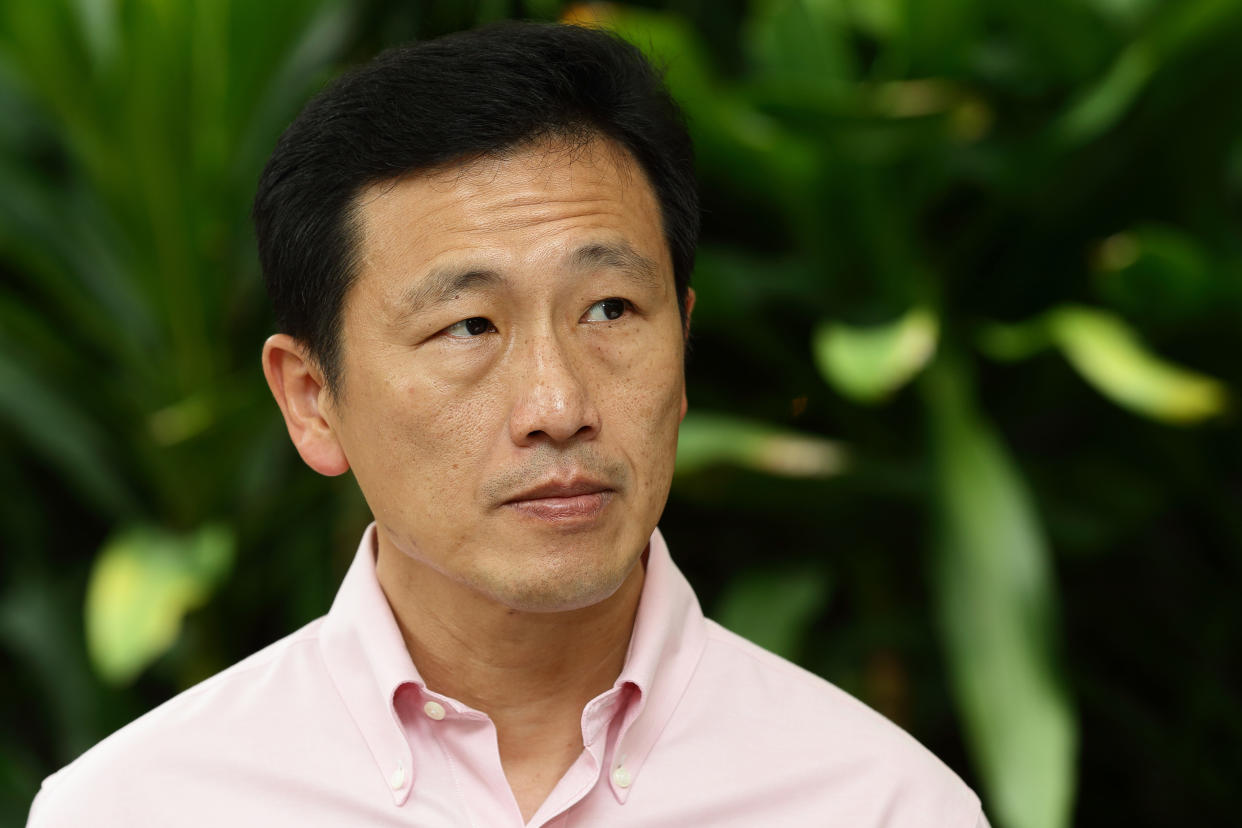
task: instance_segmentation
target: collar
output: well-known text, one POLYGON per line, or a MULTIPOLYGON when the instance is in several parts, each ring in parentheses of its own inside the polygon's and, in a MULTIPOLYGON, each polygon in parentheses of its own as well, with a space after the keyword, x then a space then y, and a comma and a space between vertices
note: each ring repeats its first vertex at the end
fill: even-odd
POLYGON ((625 705, 610 770, 624 767, 630 784, 618 786, 616 774, 610 772, 608 779, 618 800, 625 802, 648 756, 679 703, 698 664, 706 643, 706 630, 703 614, 691 586, 674 563, 662 535, 656 528, 649 541, 644 585, 625 664, 614 686, 615 691, 632 686, 636 692, 629 704, 625 705))
POLYGON ((406 739, 396 706, 397 692, 407 683, 424 684, 410 656, 375 572, 376 527, 373 522, 367 528, 320 632, 320 644, 327 669, 344 703, 368 746, 386 786, 390 787, 396 805, 404 804, 412 788, 413 768, 411 748, 406 739))
MULTIPOLYGON (((612 689, 589 703, 583 713, 584 740, 589 742, 621 716, 607 778, 617 799, 624 803, 646 759, 682 697, 707 642, 704 619, 693 590, 673 562, 657 528, 649 540, 644 585, 624 666, 612 689), (619 765, 629 777, 625 786, 617 785, 619 765), (604 722, 591 713, 615 710, 604 722)), ((345 705, 368 746, 377 768, 397 805, 403 805, 411 792, 414 771, 412 751, 401 723, 397 700, 402 687, 413 684, 426 693, 425 684, 413 663, 375 572, 375 523, 365 530, 356 554, 318 636, 325 665, 345 705)))

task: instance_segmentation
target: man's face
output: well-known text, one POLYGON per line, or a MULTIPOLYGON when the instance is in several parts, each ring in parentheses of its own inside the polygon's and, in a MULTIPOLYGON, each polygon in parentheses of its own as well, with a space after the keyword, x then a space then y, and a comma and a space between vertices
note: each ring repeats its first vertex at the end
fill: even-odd
POLYGON ((513 609, 545 611, 581 608, 610 597, 633 569, 665 505, 673 468, 678 426, 685 412, 683 364, 684 333, 657 201, 639 166, 615 146, 598 140, 584 149, 549 144, 373 187, 359 198, 361 274, 348 295, 343 316, 343 393, 337 401, 323 400, 327 418, 377 520, 381 545, 513 609))

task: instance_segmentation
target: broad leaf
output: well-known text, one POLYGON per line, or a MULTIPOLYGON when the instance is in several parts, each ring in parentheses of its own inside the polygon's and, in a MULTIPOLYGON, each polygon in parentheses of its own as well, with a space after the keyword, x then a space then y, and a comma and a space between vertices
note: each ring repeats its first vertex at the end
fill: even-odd
POLYGON ((1077 735, 1075 715, 1056 664, 1056 598, 1046 541, 1023 480, 995 430, 976 409, 964 371, 941 359, 925 378, 934 470, 936 532, 932 572, 936 603, 954 691, 972 752, 997 822, 1010 828, 1062 828, 1069 824, 1074 794, 1077 735))
POLYGON ((775 475, 793 477, 827 477, 842 473, 848 462, 847 453, 841 445, 829 440, 748 420, 715 414, 692 413, 687 415, 680 428, 676 470, 679 475, 693 474, 716 465, 733 465, 775 475))
POLYGON ((924 367, 935 351, 938 335, 938 320, 929 310, 915 307, 899 319, 887 324, 863 327, 852 326, 837 322, 825 322, 816 329, 813 340, 813 354, 821 374, 840 393, 859 402, 874 403, 881 401, 908 382, 924 367))
POLYGON ((797 221, 812 209, 809 203, 821 172, 820 148, 758 109, 749 98, 717 79, 698 33, 678 15, 610 5, 573 6, 569 21, 605 26, 643 50, 657 66, 664 68, 667 86, 686 115, 694 143, 697 166, 704 177, 719 180, 738 193, 762 194, 777 201, 792 221, 797 221))
POLYGON ((115 458, 109 455, 106 435, 68 398, 41 377, 10 357, 2 348, 8 345, 0 338, 0 400, 0 423, 8 426, 23 437, 27 445, 60 471, 63 478, 107 512, 114 515, 125 514, 134 508, 134 497, 118 469, 115 458))
POLYGON ((1120 317, 1106 311, 1080 306, 1062 306, 1034 320, 1009 325, 993 324, 983 327, 978 338, 978 346, 991 357, 1008 361, 1025 359, 1049 347, 1057 347, 1082 377, 1108 398, 1138 414, 1173 424, 1192 424, 1223 413, 1229 405, 1229 391, 1219 380, 1173 364, 1148 350, 1139 337, 1120 317))
POLYGON ((1109 70, 1094 84, 1086 88, 1053 125, 1054 140, 1068 147, 1086 144, 1119 123, 1158 71, 1175 63, 1176 58, 1193 53, 1205 39, 1237 22, 1241 11, 1235 0, 1185 0, 1164 5, 1146 28, 1145 34, 1129 43, 1117 56, 1109 70))
POLYGON ((88 651, 94 666, 105 680, 115 684, 127 684, 176 641, 185 613, 204 604, 216 585, 228 571, 233 560, 234 538, 229 529, 208 525, 189 535, 179 535, 148 526, 134 526, 117 534, 100 550, 90 577, 85 606, 88 651))
POLYGON ((807 627, 824 608, 829 591, 826 575, 817 569, 803 568, 772 571, 766 569, 742 573, 734 578, 720 600, 715 617, 720 624, 768 650, 792 660, 798 657, 807 627))
POLYGON ((750 59, 751 69, 758 76, 777 81, 796 81, 805 79, 821 83, 852 78, 855 74, 853 55, 846 42, 847 30, 844 7, 834 3, 808 2, 801 0, 761 0, 752 4, 750 17, 743 29, 744 45, 750 59))
POLYGON ((1139 414, 1170 423, 1190 424, 1221 413, 1226 407, 1228 396, 1225 386, 1216 379, 1182 368, 1164 360, 1147 350, 1133 331, 1119 318, 1106 312, 1083 307, 1064 307, 1051 314, 1048 323, 1051 335, 1076 370, 1098 390, 1119 404, 1139 414))

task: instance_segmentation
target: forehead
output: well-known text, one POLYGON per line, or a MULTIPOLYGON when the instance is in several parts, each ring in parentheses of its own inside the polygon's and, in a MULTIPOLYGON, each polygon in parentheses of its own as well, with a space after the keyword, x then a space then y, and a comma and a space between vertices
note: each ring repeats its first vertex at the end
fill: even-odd
POLYGON ((399 272, 410 278, 441 259, 467 256, 490 258, 496 266, 519 266, 526 260, 585 239, 603 242, 622 242, 645 254, 671 275, 671 261, 663 234, 658 203, 643 171, 626 151, 610 141, 595 139, 584 143, 544 142, 366 187, 356 201, 355 219, 359 232, 360 275, 399 272))

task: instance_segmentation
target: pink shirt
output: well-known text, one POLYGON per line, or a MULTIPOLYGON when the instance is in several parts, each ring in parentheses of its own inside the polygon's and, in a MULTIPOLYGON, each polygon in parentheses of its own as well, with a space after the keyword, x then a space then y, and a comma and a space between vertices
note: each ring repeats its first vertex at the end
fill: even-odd
MULTIPOLYGON (((29 826, 332 826, 521 826, 523 822, 501 768, 494 726, 485 714, 424 687, 374 573, 374 526, 368 529, 329 614, 180 695, 117 732, 47 779, 31 810, 29 826)), ((528 824, 532 826, 671 826, 799 826, 971 828, 985 825, 977 797, 945 766, 898 727, 825 681, 707 621, 657 530, 651 540, 646 578, 625 667, 612 688, 589 703, 581 715, 583 751, 528 824)))

